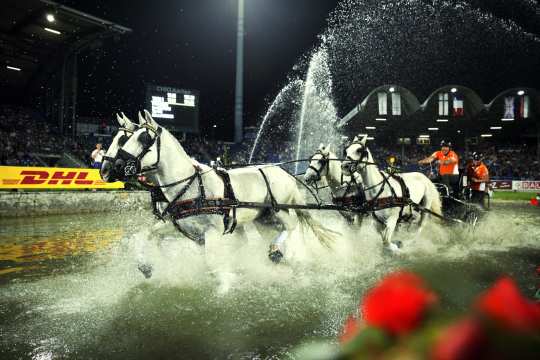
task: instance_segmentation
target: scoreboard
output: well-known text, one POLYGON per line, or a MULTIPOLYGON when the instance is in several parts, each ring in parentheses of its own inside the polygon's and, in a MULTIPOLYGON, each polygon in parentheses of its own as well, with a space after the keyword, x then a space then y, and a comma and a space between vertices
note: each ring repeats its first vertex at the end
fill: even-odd
POLYGON ((151 115, 157 122, 165 126, 170 130, 180 132, 195 133, 199 133, 199 92, 195 90, 178 89, 172 87, 151 85, 147 85, 146 90, 146 108, 150 109, 151 115))

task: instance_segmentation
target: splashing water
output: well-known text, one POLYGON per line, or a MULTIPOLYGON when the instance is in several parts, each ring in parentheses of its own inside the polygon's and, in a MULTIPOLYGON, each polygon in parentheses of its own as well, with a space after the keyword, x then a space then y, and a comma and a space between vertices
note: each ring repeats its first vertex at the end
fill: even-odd
POLYGON ((485 99, 493 98, 498 92, 516 85, 534 87, 538 83, 530 75, 538 73, 540 53, 540 37, 519 25, 539 24, 540 6, 527 0, 490 1, 406 0, 343 0, 329 17, 329 25, 324 34, 329 57, 329 66, 333 81, 335 103, 340 112, 347 112, 362 101, 369 92, 380 85, 397 83, 407 88, 420 98, 425 98, 434 90, 445 84, 457 83, 474 89, 485 99), (507 8, 519 10, 521 15, 515 15, 513 10, 501 17, 501 10, 507 8), (522 20, 519 24, 512 20, 511 16, 517 16, 522 20))
MULTIPOLYGON (((325 47, 321 46, 313 55, 310 61, 303 90, 303 97, 301 110, 296 137, 296 160, 305 159, 318 147, 320 143, 334 143, 338 138, 334 125, 337 119, 337 113, 332 100, 332 81, 328 65, 328 55, 325 47)), ((295 166, 295 174, 302 170, 307 166, 306 162, 297 162, 295 166)))
POLYGON ((267 129, 267 123, 277 111, 285 105, 284 102, 290 98, 289 93, 293 90, 299 92, 303 85, 303 81, 299 79, 296 79, 287 84, 277 95, 265 114, 261 123, 254 142, 250 155, 248 163, 252 163, 254 155, 257 151, 263 149, 258 148, 259 142, 262 135, 266 136, 270 136, 274 135, 267 129))
MULTIPOLYGON (((395 235, 405 243, 403 257, 387 258, 380 256, 381 239, 367 220, 360 228, 349 228, 337 214, 326 213, 321 221, 341 233, 331 250, 322 247, 309 231, 292 231, 284 263, 277 266, 267 260, 268 236, 248 227, 246 238, 209 232, 207 246, 202 248, 183 238, 179 238, 172 226, 154 222, 141 213, 133 213, 126 224, 122 215, 111 216, 105 223, 99 216, 86 215, 80 218, 81 229, 106 237, 110 232, 100 230, 119 223, 130 231, 109 251, 77 257, 66 263, 51 262, 52 271, 33 277, 31 271, 0 286, 0 352, 6 359, 24 354, 37 358, 41 356, 85 358, 90 357, 147 358, 154 354, 168 359, 179 353, 189 358, 222 357, 226 354, 231 358, 284 357, 291 348, 307 339, 334 339, 346 315, 356 308, 361 294, 382 275, 403 266, 419 271, 423 276, 446 280, 437 282, 457 307, 466 307, 472 296, 501 272, 509 270, 528 283, 540 254, 537 241, 540 231, 535 219, 537 210, 520 207, 505 207, 490 214, 476 235, 467 235, 431 224, 421 236, 399 233, 395 235), (137 260, 141 255, 154 266, 154 276, 148 281, 137 271, 137 260), (461 289, 464 283, 471 287, 470 295, 448 289, 461 289)), ((73 226, 73 217, 51 219, 61 234, 73 226)), ((43 240, 42 225, 37 223, 38 236, 25 242, 43 240)), ((60 242, 46 251, 71 247, 70 243, 60 242)), ((13 231, 13 224, 3 222, 3 231, 13 231)), ((20 223, 20 230, 27 225, 20 223)))

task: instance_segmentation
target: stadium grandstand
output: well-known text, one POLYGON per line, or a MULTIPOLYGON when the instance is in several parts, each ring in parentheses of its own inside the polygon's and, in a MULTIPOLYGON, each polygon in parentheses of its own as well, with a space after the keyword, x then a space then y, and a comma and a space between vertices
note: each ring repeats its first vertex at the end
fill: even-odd
MULTIPOLYGON (((133 30, 49 0, 6 0, 3 4, 8 11, 0 13, 0 97, 0 165, 34 166, 85 167, 91 166, 90 154, 98 142, 103 142, 105 147, 117 129, 113 120, 106 121, 80 115, 77 111, 78 88, 77 57, 82 51, 99 48, 105 41, 118 41, 133 30)), ((531 88, 514 88, 502 91, 494 98, 486 101, 470 88, 457 85, 447 85, 435 90, 422 102, 409 90, 396 84, 389 84, 376 87, 355 107, 337 123, 338 132, 350 137, 364 132, 373 140, 375 155, 381 161, 393 157, 402 168, 409 170, 418 170, 417 160, 431 153, 443 139, 451 141, 460 154, 464 166, 470 153, 481 150, 494 178, 530 180, 540 179, 540 153, 539 134, 540 92, 531 88)), ((195 134, 183 139, 186 150, 196 158, 207 163, 221 156, 228 163, 246 163, 249 153, 249 147, 257 130, 253 127, 242 144, 233 144, 212 140, 212 136, 195 134)), ((270 149, 259 149, 258 158, 270 162, 291 160, 294 156, 293 143, 275 142, 270 149)))
POLYGON ((525 88, 514 88, 502 91, 493 99, 486 104, 474 90, 459 85, 447 85, 433 91, 423 103, 409 90, 401 86, 389 84, 375 88, 339 122, 338 127, 340 131, 350 137, 359 134, 369 135, 368 139, 375 140, 376 157, 382 160, 393 157, 407 170, 418 170, 417 161, 437 149, 442 140, 451 141, 461 156, 463 168, 471 153, 477 151, 483 153, 493 178, 531 180, 540 179, 540 151, 539 134, 540 94, 537 89, 525 88))
POLYGON ((131 29, 48 0, 6 0, 1 3, 4 10, 0 15, 0 96, 2 100, 0 108, 0 165, 86 166, 88 162, 88 147, 92 148, 95 144, 96 138, 76 136, 77 114, 77 58, 80 53, 88 49, 95 49, 112 37, 117 40, 122 36, 130 33, 131 29))

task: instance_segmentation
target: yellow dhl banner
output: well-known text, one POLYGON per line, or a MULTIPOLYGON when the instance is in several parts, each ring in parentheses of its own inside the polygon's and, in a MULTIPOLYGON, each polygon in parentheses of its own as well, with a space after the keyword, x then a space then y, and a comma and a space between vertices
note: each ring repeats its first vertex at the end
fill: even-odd
POLYGON ((98 169, 70 168, 29 167, 0 166, 0 189, 117 189, 124 188, 123 182, 106 183, 101 178, 98 169))

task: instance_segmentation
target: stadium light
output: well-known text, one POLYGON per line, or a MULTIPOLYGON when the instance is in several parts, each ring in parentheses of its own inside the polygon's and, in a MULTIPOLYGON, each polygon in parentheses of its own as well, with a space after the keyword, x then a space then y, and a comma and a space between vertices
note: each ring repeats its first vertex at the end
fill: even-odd
POLYGON ((461 130, 457 130, 457 133, 461 133, 461 130))
POLYGON ((373 140, 376 138, 372 137, 367 137, 367 140, 373 140))
POLYGON ((57 35, 60 35, 61 33, 60 31, 46 27, 44 27, 44 30, 57 35))
POLYGON ((47 15, 46 13, 46 18, 48 22, 52 23, 55 22, 55 17, 52 13, 48 13, 47 15))
POLYGON ((526 93, 522 90, 519 90, 517 93, 517 95, 522 96, 526 93))
POLYGON ((217 128, 217 125, 215 124, 214 123, 213 128, 217 128))
POLYGON ((386 118, 376 118, 375 121, 387 121, 386 118))
POLYGON ((377 128, 374 126, 366 126, 365 129, 368 130, 374 130, 377 128))
POLYGON ((502 126, 491 126, 490 129, 493 130, 501 130, 502 128, 502 126))
POLYGON ((16 67, 7 65, 6 68, 12 70, 16 71, 20 71, 23 69, 16 67))
POLYGON ((390 87, 389 90, 389 92, 393 93, 395 90, 395 88, 394 87, 390 87))
POLYGON ((426 134, 421 134, 423 135, 419 135, 419 138, 430 138, 430 135, 426 134))
POLYGON ((486 138, 494 136, 491 134, 481 134, 481 137, 486 138))
POLYGON ((437 131, 440 129, 437 127, 430 127, 429 126, 428 131, 437 131))
POLYGON ((436 122, 440 122, 440 123, 444 122, 448 122, 450 120, 446 119, 437 119, 436 122))
POLYGON ((514 121, 514 119, 512 118, 502 118, 501 121, 505 122, 510 121, 514 121))
POLYGON ((450 91, 453 93, 456 93, 457 92, 457 88, 454 87, 453 89, 452 87, 450 91))

